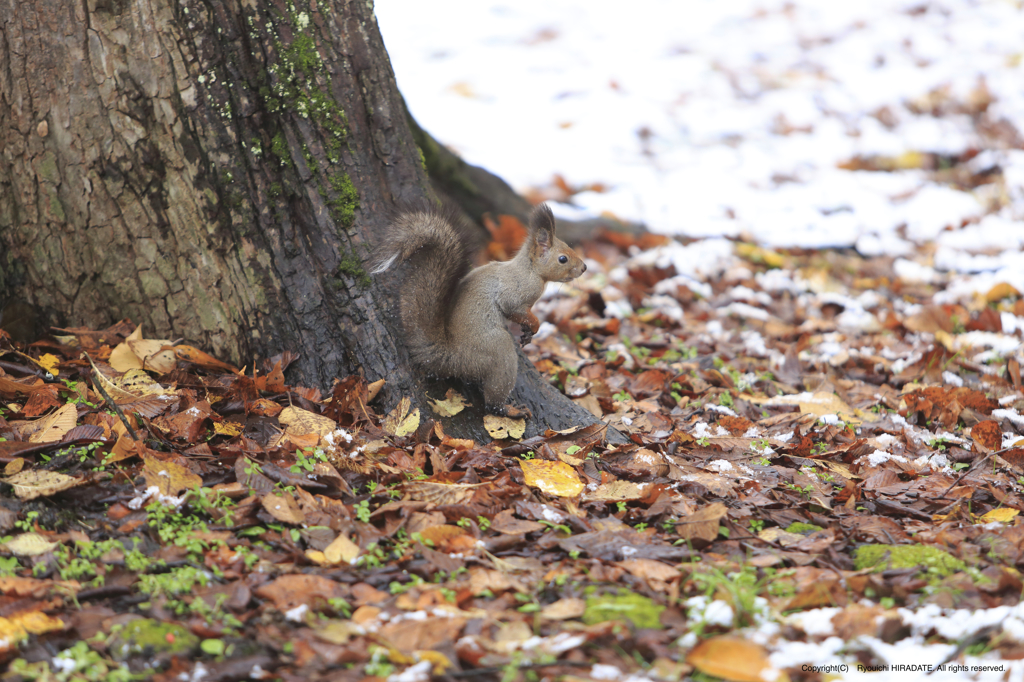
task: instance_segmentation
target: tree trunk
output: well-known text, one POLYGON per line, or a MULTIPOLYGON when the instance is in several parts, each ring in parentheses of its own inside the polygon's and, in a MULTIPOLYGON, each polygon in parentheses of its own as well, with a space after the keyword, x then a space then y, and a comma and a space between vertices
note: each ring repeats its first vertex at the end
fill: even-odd
MULTIPOLYGON (((123 316, 142 324, 148 338, 183 338, 241 366, 290 348, 301 355, 288 375, 290 382, 328 388, 334 378, 362 371, 369 380, 386 377, 385 409, 407 394, 422 408, 424 390, 444 388, 419 377, 407 364, 390 281, 369 278, 361 261, 398 206, 436 202, 369 3, 338 0, 84 0, 0 0, 0 300, 15 294, 40 310, 47 324, 102 327, 123 316)), ((540 376, 523 361, 515 396, 537 415, 529 431, 594 422, 591 416, 561 396, 553 397, 540 376)), ((480 418, 454 423, 455 434, 482 437, 480 418)))

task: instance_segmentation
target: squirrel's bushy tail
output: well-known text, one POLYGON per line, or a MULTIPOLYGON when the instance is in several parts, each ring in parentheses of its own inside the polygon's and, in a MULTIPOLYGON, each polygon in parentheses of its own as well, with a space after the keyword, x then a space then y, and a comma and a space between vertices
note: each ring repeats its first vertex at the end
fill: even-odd
POLYGON ((402 262, 409 261, 400 290, 400 312, 411 359, 416 363, 429 369, 444 361, 437 354, 449 345, 448 322, 445 311, 451 311, 458 284, 472 268, 461 236, 452 223, 454 218, 438 212, 414 212, 400 215, 391 225, 369 265, 372 273, 379 274, 402 262))

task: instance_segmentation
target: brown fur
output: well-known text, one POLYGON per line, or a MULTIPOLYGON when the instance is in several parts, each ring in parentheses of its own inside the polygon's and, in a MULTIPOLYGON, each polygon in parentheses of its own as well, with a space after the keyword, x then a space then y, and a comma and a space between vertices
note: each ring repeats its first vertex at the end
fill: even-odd
POLYGON ((530 309, 543 292, 546 281, 567 282, 580 276, 587 268, 578 255, 554 234, 554 217, 547 206, 539 206, 531 213, 528 239, 510 262, 493 262, 470 271, 463 242, 449 217, 430 212, 403 213, 392 225, 371 265, 374 273, 384 272, 397 262, 409 262, 400 290, 400 313, 411 358, 418 367, 439 377, 454 377, 482 384, 487 408, 503 414, 508 411, 507 400, 515 385, 517 366, 515 343, 506 326, 509 319, 524 327, 523 343, 527 343, 540 324, 530 309))

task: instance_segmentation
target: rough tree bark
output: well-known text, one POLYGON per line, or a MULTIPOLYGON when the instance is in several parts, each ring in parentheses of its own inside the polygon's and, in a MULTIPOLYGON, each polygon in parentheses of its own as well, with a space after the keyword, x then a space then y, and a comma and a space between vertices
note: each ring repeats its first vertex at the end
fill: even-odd
MULTIPOLYGON (((423 379, 407 365, 390 281, 368 278, 361 261, 397 206, 436 202, 369 3, 338 0, 0 0, 0 300, 14 294, 41 310, 47 324, 102 327, 123 316, 143 324, 147 337, 184 338, 240 365, 291 348, 302 355, 289 372, 291 382, 328 388, 334 378, 362 371, 368 379, 386 378, 385 409, 407 394, 421 407, 425 390, 438 398, 445 385, 423 379)), ((529 432, 593 422, 592 416, 554 392, 524 359, 514 397, 537 414, 529 432)), ((449 426, 453 433, 481 437, 479 411, 449 426)))

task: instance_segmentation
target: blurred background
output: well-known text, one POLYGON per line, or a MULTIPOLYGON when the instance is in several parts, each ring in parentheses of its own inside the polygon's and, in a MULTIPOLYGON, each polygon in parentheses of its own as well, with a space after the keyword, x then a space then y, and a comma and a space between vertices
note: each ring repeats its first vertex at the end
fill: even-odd
POLYGON ((902 279, 946 280, 946 298, 968 296, 1004 280, 1024 292, 1024 11, 1020 2, 951 0, 937 2, 713 1, 650 0, 627 8, 613 1, 555 2, 548 0, 378 0, 375 9, 400 89, 419 124, 470 163, 488 168, 534 201, 553 199, 560 217, 576 218, 605 214, 643 223, 653 232, 692 237, 741 237, 772 247, 853 247, 864 256, 893 257, 902 279))

